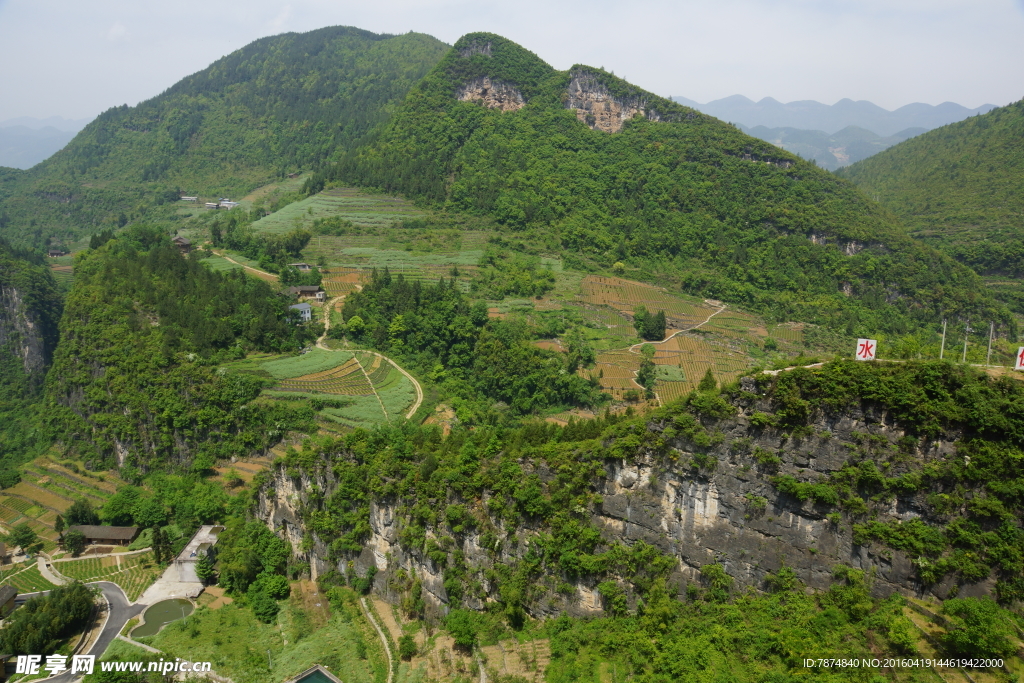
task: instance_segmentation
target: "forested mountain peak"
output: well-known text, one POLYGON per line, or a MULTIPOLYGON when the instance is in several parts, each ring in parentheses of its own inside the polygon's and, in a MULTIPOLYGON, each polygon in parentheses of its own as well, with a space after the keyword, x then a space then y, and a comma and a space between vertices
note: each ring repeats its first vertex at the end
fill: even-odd
POLYGON ((119 106, 107 110, 81 131, 67 147, 27 173, 3 177, 0 213, 0 227, 12 241, 40 244, 49 236, 72 237, 122 225, 143 216, 152 217, 152 207, 177 202, 180 193, 212 197, 237 196, 288 173, 312 167, 339 150, 357 145, 373 128, 384 122, 405 95, 446 53, 449 46, 425 34, 385 35, 350 27, 331 27, 305 33, 289 33, 260 39, 228 55, 135 107, 119 106))
POLYGON ((896 218, 844 181, 764 141, 743 134, 736 127, 649 93, 601 69, 579 65, 559 72, 522 46, 496 35, 480 33, 461 37, 369 144, 340 156, 308 185, 313 189, 333 181, 380 188, 454 211, 489 216, 509 232, 509 239, 534 252, 562 253, 569 267, 602 270, 627 261, 681 284, 686 291, 743 305, 781 317, 857 327, 858 321, 892 329, 906 329, 947 312, 979 307, 1008 324, 1006 312, 995 311, 975 275, 909 240, 896 218))

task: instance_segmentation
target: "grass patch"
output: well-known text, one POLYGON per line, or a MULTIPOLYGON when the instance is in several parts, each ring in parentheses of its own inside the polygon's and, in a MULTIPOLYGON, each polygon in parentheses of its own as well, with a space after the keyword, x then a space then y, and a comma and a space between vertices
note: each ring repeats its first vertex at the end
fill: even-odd
POLYGON ((374 683, 375 677, 367 652, 369 635, 364 635, 365 627, 354 608, 344 605, 335 610, 326 624, 314 630, 310 624, 312 619, 291 601, 286 601, 276 623, 267 625, 258 621, 247 607, 231 604, 213 611, 201 607, 185 619, 171 623, 155 636, 146 639, 147 643, 170 655, 197 661, 211 661, 217 673, 235 680, 275 683, 288 678, 315 664, 325 665, 345 683, 374 683))

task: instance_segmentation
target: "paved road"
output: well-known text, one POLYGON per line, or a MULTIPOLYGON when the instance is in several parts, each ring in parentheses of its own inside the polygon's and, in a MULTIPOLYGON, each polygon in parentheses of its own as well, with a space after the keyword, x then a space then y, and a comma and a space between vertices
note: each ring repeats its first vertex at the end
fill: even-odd
MULTIPOLYGON (((87 653, 96 656, 97 660, 118 635, 126 623, 145 609, 146 605, 132 605, 120 587, 111 582, 94 582, 86 585, 99 587, 108 605, 108 610, 101 634, 87 653)), ((81 678, 80 674, 65 673, 58 676, 42 679, 52 683, 69 683, 76 678, 81 678)), ((18 600, 45 595, 48 591, 29 594, 19 595, 18 600)))

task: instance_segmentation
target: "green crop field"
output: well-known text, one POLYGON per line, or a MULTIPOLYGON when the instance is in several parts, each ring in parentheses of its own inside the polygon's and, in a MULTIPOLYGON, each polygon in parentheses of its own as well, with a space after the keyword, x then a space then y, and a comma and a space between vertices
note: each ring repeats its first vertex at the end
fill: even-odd
POLYGON ((152 551, 137 554, 98 558, 88 558, 54 563, 55 569, 65 576, 85 582, 100 581, 108 581, 116 583, 123 589, 130 600, 135 600, 161 575, 161 569, 154 563, 152 551))
POLYGON ((3 582, 15 587, 19 593, 27 593, 52 589, 56 586, 43 577, 40 573, 37 566, 34 563, 26 569, 5 578, 3 582))
POLYGON ((345 364, 353 356, 340 351, 326 351, 318 348, 314 348, 305 354, 262 363, 261 367, 276 379, 283 379, 299 377, 328 370, 345 364))
POLYGON ((285 233, 297 227, 309 227, 316 219, 337 216, 363 227, 389 227, 403 220, 425 216, 426 212, 416 207, 407 200, 381 195, 374 195, 351 188, 333 188, 301 201, 290 204, 256 222, 253 227, 258 230, 274 233, 285 233))

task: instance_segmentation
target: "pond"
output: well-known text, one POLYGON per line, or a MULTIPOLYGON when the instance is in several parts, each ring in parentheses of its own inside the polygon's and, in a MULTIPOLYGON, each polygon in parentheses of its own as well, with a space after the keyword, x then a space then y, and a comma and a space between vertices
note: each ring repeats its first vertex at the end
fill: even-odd
POLYGON ((145 623, 133 629, 130 635, 134 638, 155 635, 165 624, 188 616, 194 609, 192 604, 189 600, 181 599, 172 599, 159 602, 146 609, 143 616, 145 623))

